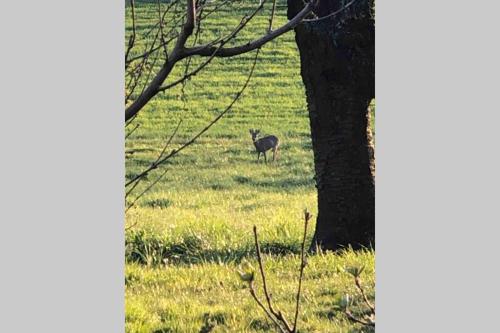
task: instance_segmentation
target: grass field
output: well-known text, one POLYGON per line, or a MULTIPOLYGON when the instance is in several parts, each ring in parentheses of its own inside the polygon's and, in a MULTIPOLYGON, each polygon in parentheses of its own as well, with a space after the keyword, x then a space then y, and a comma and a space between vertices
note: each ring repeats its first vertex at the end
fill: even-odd
MULTIPOLYGON (((258 226, 270 288, 279 307, 292 317, 303 222, 303 212, 306 208, 316 215, 316 193, 314 185, 313 159, 304 90, 300 75, 300 64, 292 32, 262 48, 251 84, 233 109, 196 142, 170 161, 164 168, 148 176, 150 182, 163 171, 168 170, 161 181, 126 213, 126 328, 128 333, 198 332, 207 321, 216 324, 212 332, 271 332, 275 329, 250 296, 244 282, 239 279, 236 270, 243 262, 250 262, 255 267, 252 226, 258 226), (249 132, 249 128, 260 128, 262 132, 278 136, 281 142, 280 159, 275 163, 257 163, 249 132)), ((189 139, 225 108, 246 79, 254 53, 228 59, 217 59, 186 85, 184 98, 179 86, 154 99, 135 121, 141 125, 127 141, 126 150, 135 152, 126 162, 126 173, 129 178, 141 171, 155 158, 181 119, 182 123, 170 149, 177 147, 189 139)), ((358 253, 349 251, 338 255, 327 253, 311 256, 305 271, 304 290, 299 321, 300 332, 349 332, 363 331, 360 326, 348 322, 339 310, 338 304, 344 293, 355 294, 352 279, 343 269, 349 265, 367 266, 362 278, 372 297, 374 280, 374 253, 369 251, 358 253)), ((205 21, 201 42, 231 29, 255 3, 248 2, 248 7, 239 5, 219 12, 205 21)), ((139 31, 153 24, 157 16, 154 3, 138 3, 139 31)), ((258 16, 235 43, 252 39, 266 31, 268 22, 266 16, 258 16)), ((276 25, 285 22, 285 8, 280 5, 276 25)), ((145 182, 137 188, 136 194, 149 183, 145 182)), ((312 222, 308 238, 312 236, 314 226, 312 222)), ((194 58, 193 67, 201 60, 194 58)), ((128 17, 127 30, 132 25, 128 17)))

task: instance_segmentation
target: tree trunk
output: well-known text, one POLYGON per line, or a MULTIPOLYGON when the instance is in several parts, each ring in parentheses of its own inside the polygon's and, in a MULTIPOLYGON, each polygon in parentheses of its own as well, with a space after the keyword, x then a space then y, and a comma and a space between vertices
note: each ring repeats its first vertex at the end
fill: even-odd
MULTIPOLYGON (((336 250, 350 245, 355 249, 363 247, 375 247, 375 184, 374 148, 370 127, 370 117, 368 106, 374 95, 375 88, 374 75, 375 66, 374 49, 375 30, 372 9, 372 1, 359 0, 346 10, 326 19, 313 22, 305 22, 294 29, 301 60, 301 74, 305 86, 309 115, 314 156, 316 185, 318 192, 318 213, 312 249, 319 247, 326 250, 336 250)), ((341 8, 343 0, 322 0, 314 12, 319 17, 323 17, 341 8)), ((302 0, 288 0, 288 16, 292 17, 303 5, 302 0)))

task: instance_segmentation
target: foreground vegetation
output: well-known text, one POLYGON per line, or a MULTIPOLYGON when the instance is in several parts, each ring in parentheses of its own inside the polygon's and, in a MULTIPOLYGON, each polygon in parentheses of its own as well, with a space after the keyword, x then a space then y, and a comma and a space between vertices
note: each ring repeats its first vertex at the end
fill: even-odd
MULTIPOLYGON (((199 332, 206 323, 216 324, 211 332, 273 332, 273 326, 250 297, 245 283, 239 279, 236 270, 250 261, 255 267, 252 226, 258 226, 269 284, 278 305, 284 312, 292 312, 303 224, 302 215, 306 207, 316 216, 316 201, 311 144, 304 92, 300 76, 300 64, 292 32, 263 48, 252 80, 243 97, 228 114, 193 145, 171 160, 166 167, 167 172, 158 184, 135 204, 126 214, 126 328, 128 333, 199 332), (277 135, 281 139, 280 158, 276 163, 257 163, 248 128, 259 128, 265 133, 277 135)), ((178 133, 172 141, 172 149, 187 141, 225 108, 246 78, 252 57, 251 53, 232 59, 216 59, 209 69, 201 72, 185 87, 185 94, 178 88, 156 98, 140 115, 135 122, 141 126, 127 140, 126 150, 131 153, 126 166, 127 179, 132 177, 153 161, 182 118, 178 133)), ((342 254, 323 253, 310 257, 305 272, 302 312, 299 321, 300 332, 349 332, 363 329, 358 325, 348 322, 339 309, 339 301, 345 293, 354 293, 355 286, 344 268, 355 265, 366 267, 362 278, 373 297, 374 269, 374 253, 369 251, 358 253, 348 251, 342 254)), ((240 18, 230 14, 236 10, 244 14, 246 7, 236 5, 206 20, 204 34, 219 34, 238 24, 240 18)), ((144 18, 151 17, 151 23, 156 16, 152 4, 138 3, 139 29, 146 29, 148 25, 144 18)), ((251 38, 266 30, 268 21, 261 16, 242 37, 251 38)), ((279 7, 280 15, 277 24, 284 23, 284 4, 279 7)), ((134 192, 139 193, 149 184, 143 181, 134 192)), ((166 169, 148 175, 151 182, 166 169)))
MULTIPOLYGON (((205 262, 192 265, 169 265, 150 268, 136 264, 128 264, 126 270, 127 295, 126 300, 126 332, 198 332, 209 321, 217 323, 213 332, 273 332, 274 328, 271 323, 249 295, 247 284, 240 280, 235 270, 236 264, 205 262)), ((343 315, 340 307, 341 299, 345 294, 357 294, 351 276, 344 272, 345 267, 353 265, 364 265, 368 267, 363 274, 363 280, 372 296, 374 256, 371 252, 356 253, 348 252, 342 255, 325 254, 313 256, 309 258, 305 274, 299 323, 300 332, 338 332, 361 331, 361 327, 348 322, 343 315)), ((289 317, 293 317, 294 301, 299 260, 298 256, 288 255, 283 257, 279 256, 264 256, 266 277, 276 304, 289 317)), ((249 259, 255 268, 254 259, 249 259)), ((257 285, 260 286, 260 280, 257 276, 257 285)), ((262 288, 257 291, 262 295, 262 288)))

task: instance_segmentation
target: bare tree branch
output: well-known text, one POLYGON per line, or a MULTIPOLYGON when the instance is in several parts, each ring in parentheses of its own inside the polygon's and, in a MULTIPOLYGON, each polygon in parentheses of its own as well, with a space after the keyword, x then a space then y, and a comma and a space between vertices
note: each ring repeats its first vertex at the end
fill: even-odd
MULTIPOLYGON (((152 163, 156 163, 161 160, 165 153, 173 138, 175 137, 182 122, 182 119, 181 119, 172 133, 166 142, 162 150, 155 161, 152 163)), ((154 185, 159 182, 166 172, 163 173, 163 174, 158 177, 155 181, 142 192, 136 198, 127 208, 126 211, 128 211, 137 201, 139 199, 150 190, 153 186, 154 185)), ((125 200, 132 193, 139 183, 145 177, 142 177, 135 182, 126 193, 125 196, 125 200)))
POLYGON ((189 37, 193 32, 195 26, 196 10, 195 4, 195 0, 187 0, 186 21, 182 29, 176 45, 173 52, 174 52, 183 48, 186 42, 189 37))
POLYGON ((141 124, 136 124, 136 126, 126 134, 125 139, 129 138, 129 137, 140 125, 141 124))
MULTIPOLYGON (((308 15, 312 12, 315 2, 310 2, 291 20, 280 28, 270 32, 258 39, 240 46, 224 48, 219 46, 215 46, 213 42, 200 46, 185 48, 185 44, 187 40, 192 33, 195 26, 196 10, 194 0, 188 0, 186 12, 186 21, 177 40, 177 42, 169 58, 144 90, 142 94, 127 107, 125 113, 125 120, 127 121, 135 115, 159 92, 162 85, 165 80, 171 72, 177 62, 185 58, 195 55, 213 57, 228 57, 246 53, 259 48, 268 42, 291 30, 295 27, 308 15)), ((224 44, 231 39, 247 24, 249 20, 242 20, 242 23, 237 27, 233 33, 223 40, 224 44)))
POLYGON ((335 11, 325 16, 317 18, 311 19, 304 19, 303 22, 316 22, 324 20, 332 17, 336 15, 337 15, 345 10, 350 7, 353 3, 357 1, 358 0, 353 0, 338 10, 335 11))
POLYGON ((307 233, 308 223, 311 218, 311 214, 306 210, 304 213, 304 228, 303 239, 301 245, 301 258, 299 278, 298 289, 296 296, 296 306, 294 320, 293 328, 293 332, 296 332, 299 309, 301 289, 303 277, 303 272, 306 265, 305 252, 305 245, 307 233))
POLYGON ((262 280, 263 288, 268 307, 270 311, 276 318, 278 320, 285 326, 287 332, 291 332, 292 328, 280 310, 276 310, 273 306, 269 292, 267 286, 262 260, 260 247, 258 239, 257 229, 255 225, 253 228, 255 245, 256 249, 256 253, 262 280))
MULTIPOLYGON (((148 47, 145 47, 146 51, 139 55, 132 57, 126 61, 126 69, 132 61, 141 59, 162 48, 166 48, 173 40, 178 38, 177 34, 174 36, 164 40, 161 44, 148 50, 148 47)), ((164 22, 166 16, 179 2, 179 0, 171 1, 161 16, 158 22, 153 25, 143 36, 145 38, 149 36, 156 28, 161 32, 160 22, 164 22)), ((171 22, 170 22, 172 26, 169 31, 163 32, 163 36, 168 36, 173 33, 178 26, 179 22, 184 19, 184 15, 175 15, 171 22)))
MULTIPOLYGON (((150 184, 133 200, 131 204, 128 205, 125 211, 126 212, 132 208, 137 202, 140 198, 144 196, 147 192, 161 180, 167 172, 169 170, 167 169, 165 170, 164 170, 162 174, 150 184)), ((129 193, 136 187, 139 182, 140 181, 137 181, 132 188, 128 193, 129 193)))
POLYGON ((346 309, 344 312, 347 318, 352 321, 356 323, 363 324, 361 325, 375 327, 375 323, 370 321, 370 322, 357 318, 349 311, 351 310, 346 309))
POLYGON ((158 16, 160 31, 160 35, 161 45, 163 45, 164 55, 165 59, 168 59, 168 54, 167 45, 163 28, 164 24, 164 17, 162 14, 161 9, 161 5, 160 0, 157 0, 158 10, 158 16))
POLYGON ((217 48, 209 44, 191 48, 185 49, 182 55, 183 57, 196 55, 203 56, 211 56, 214 52, 217 57, 229 57, 245 53, 261 47, 268 42, 295 28, 305 17, 311 13, 315 5, 315 2, 311 1, 291 20, 279 28, 268 33, 260 38, 242 45, 219 49, 216 53, 215 50, 217 48))
MULTIPOLYGON (((177 80, 165 86, 163 86, 157 89, 161 92, 170 89, 179 84, 184 82, 197 74, 209 64, 215 57, 215 51, 214 54, 205 61, 199 65, 196 69, 188 73, 185 73, 184 76, 177 80)), ((221 45, 218 49, 222 46, 222 42, 221 45)), ((188 66, 186 66, 187 70, 188 66)))
MULTIPOLYGON (((132 30, 126 54, 126 66, 133 65, 131 69, 126 72, 129 78, 126 88, 126 97, 125 102, 127 106, 125 112, 126 127, 130 125, 142 108, 159 93, 172 88, 178 84, 182 84, 182 92, 184 97, 184 87, 187 81, 209 65, 217 57, 231 57, 257 50, 256 56, 248 80, 251 76, 261 47, 270 41, 293 29, 303 21, 312 21, 305 18, 312 14, 319 0, 310 0, 305 3, 304 7, 296 16, 276 30, 272 29, 278 1, 273 0, 267 32, 259 38, 244 44, 227 47, 249 23, 263 8, 266 0, 262 0, 252 12, 244 16, 236 27, 225 36, 216 38, 203 45, 197 45, 200 36, 202 19, 207 17, 212 13, 230 3, 230 0, 222 1, 212 8, 205 0, 172 0, 164 11, 159 0, 157 2, 158 22, 151 27, 146 33, 141 35, 137 29, 137 21, 135 1, 131 0, 132 30), (163 85, 178 62, 186 58, 183 76, 170 83, 163 85), (132 48, 141 44, 136 42, 138 37, 147 36, 155 32, 154 37, 145 39, 145 49, 140 55, 132 56, 132 48), (193 56, 208 57, 193 70, 189 70, 193 56), (186 47, 186 43, 193 34, 195 28, 197 28, 192 47, 186 47), (158 70, 156 64, 163 52, 163 63, 158 70), (169 21, 165 23, 166 14, 173 9, 169 21), (168 46, 175 38, 176 42, 170 52, 168 46), (182 2, 186 6, 181 10, 182 2), (140 93, 135 92, 141 88, 140 93), (166 31, 165 27, 171 30, 166 31)), ((166 154, 168 144, 164 146, 160 156, 145 170, 126 183, 127 191, 126 197, 134 190, 142 178, 192 143, 230 110, 248 84, 248 81, 226 109, 188 142, 166 154)), ((353 0, 341 9, 328 15, 328 18, 347 8, 356 0, 353 0)), ((136 128, 127 135, 128 137, 136 128)))
POLYGON ((246 89, 253 74, 257 61, 260 50, 257 50, 251 69, 247 78, 244 84, 240 90, 235 96, 231 103, 225 109, 197 134, 187 142, 179 148, 172 150, 169 154, 154 162, 145 170, 126 183, 125 186, 129 186, 136 182, 141 178, 145 177, 149 172, 156 169, 170 158, 174 156, 187 147, 192 144, 204 133, 209 129, 221 118, 230 110, 246 89))
POLYGON ((349 309, 349 302, 347 299, 345 302, 345 306, 344 313, 348 319, 353 322, 361 324, 367 326, 375 327, 375 306, 369 301, 364 289, 361 284, 360 275, 365 267, 362 267, 361 269, 354 267, 354 269, 348 269, 348 272, 354 277, 355 285, 359 291, 362 297, 364 302, 370 310, 370 316, 364 315, 363 319, 356 317, 349 309))
POLYGON ((272 31, 272 27, 275 15, 276 5, 276 0, 273 0, 273 2, 272 11, 270 16, 269 23, 268 33, 270 33, 272 31))
POLYGON ((307 233, 308 222, 312 216, 307 210, 304 212, 305 220, 303 239, 301 245, 301 257, 298 289, 296 295, 295 314, 293 327, 291 327, 282 312, 274 307, 272 303, 271 295, 268 290, 267 285, 260 247, 258 239, 258 235, 256 226, 253 227, 254 239, 257 259, 261 276, 264 293, 267 303, 267 309, 256 295, 253 283, 254 279, 254 273, 252 272, 248 274, 240 273, 240 275, 244 280, 249 282, 250 292, 252 296, 270 319, 277 325, 281 332, 293 333, 297 333, 297 324, 299 309, 303 272, 306 265, 305 252, 305 245, 307 233))
POLYGON ((263 310, 266 314, 268 318, 270 318, 282 333, 287 333, 287 332, 281 325, 278 321, 267 309, 257 296, 255 290, 255 289, 254 285, 252 280, 249 284, 250 292, 251 295, 257 303, 263 310))
POLYGON ((356 287, 357 287, 360 292, 365 303, 368 307, 373 315, 374 313, 375 315, 375 308, 373 304, 369 301, 367 296, 364 290, 364 288, 362 288, 360 280, 358 276, 355 276, 354 278, 356 287))
POLYGON ((130 0, 131 11, 132 23, 132 33, 129 39, 129 41, 127 49, 125 53, 125 63, 127 64, 129 54, 131 50, 134 46, 135 45, 136 31, 135 12, 135 0, 130 0))
MULTIPOLYGON (((160 55, 156 54, 152 65, 148 64, 149 56, 150 52, 148 55, 141 59, 141 61, 134 68, 130 70, 131 76, 130 74, 130 79, 125 88, 129 91, 125 98, 125 103, 127 103, 131 97, 138 85, 145 69, 149 66, 148 78, 146 81, 148 80, 154 65, 160 55)), ((150 48, 153 49, 159 36, 160 31, 158 30, 151 44, 150 48)), ((143 86, 141 93, 143 92, 146 86, 143 86)), ((146 45, 146 49, 150 47, 146 45)))

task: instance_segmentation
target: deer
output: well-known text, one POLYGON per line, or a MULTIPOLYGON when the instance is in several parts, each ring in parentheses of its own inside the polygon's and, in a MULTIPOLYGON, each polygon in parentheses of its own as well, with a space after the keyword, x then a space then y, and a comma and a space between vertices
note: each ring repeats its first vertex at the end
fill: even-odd
POLYGON ((267 136, 257 139, 257 137, 260 133, 260 129, 250 129, 249 131, 252 137, 253 142, 257 152, 257 161, 259 161, 261 152, 263 155, 267 164, 267 160, 266 151, 272 149, 273 153, 273 162, 276 159, 279 145, 279 140, 276 136, 272 135, 267 136))

